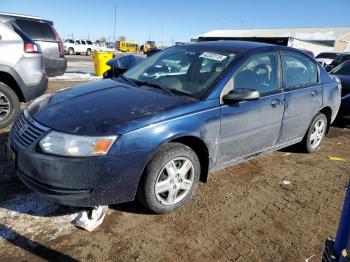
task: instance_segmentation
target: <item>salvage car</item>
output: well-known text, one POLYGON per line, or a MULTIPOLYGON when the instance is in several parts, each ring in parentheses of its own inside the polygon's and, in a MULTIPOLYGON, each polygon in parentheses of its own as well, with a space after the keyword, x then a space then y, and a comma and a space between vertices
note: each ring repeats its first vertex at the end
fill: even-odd
POLYGON ((17 121, 9 135, 8 146, 9 155, 14 160, 18 176, 27 186, 44 197, 65 205, 88 207, 131 201, 136 198, 150 210, 157 213, 171 212, 187 203, 196 190, 199 181, 207 181, 209 172, 249 159, 258 155, 299 143, 308 153, 318 150, 330 124, 337 115, 341 98, 341 86, 338 79, 327 74, 317 61, 303 52, 292 48, 261 43, 241 41, 214 41, 187 44, 166 49, 153 55, 129 70, 116 79, 108 79, 79 85, 72 88, 45 95, 32 102, 17 121))
POLYGON ((340 110, 337 116, 337 120, 340 120, 341 122, 348 121, 350 120, 350 60, 347 60, 331 71, 330 73, 340 79, 342 86, 342 90, 341 94, 342 94, 340 110))
POLYGON ((103 74, 103 79, 118 77, 124 73, 129 69, 130 69, 139 63, 145 60, 146 58, 145 56, 133 55, 125 55, 127 56, 123 56, 115 58, 114 58, 106 62, 106 65, 110 66, 111 68, 105 72, 103 74))
POLYGON ((332 62, 340 53, 334 52, 322 52, 315 57, 318 62, 324 67, 325 67, 331 64, 332 62))
POLYGON ((350 53, 346 52, 345 53, 341 53, 337 55, 331 63, 325 67, 326 71, 329 72, 331 71, 342 63, 348 60, 350 60, 350 53))

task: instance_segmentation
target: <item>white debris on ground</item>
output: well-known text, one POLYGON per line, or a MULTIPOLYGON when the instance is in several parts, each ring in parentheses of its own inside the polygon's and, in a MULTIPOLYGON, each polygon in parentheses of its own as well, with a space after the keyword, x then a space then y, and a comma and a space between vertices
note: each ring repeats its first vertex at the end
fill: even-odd
POLYGON ((72 224, 76 226, 91 232, 101 225, 108 210, 108 206, 97 206, 99 207, 95 207, 90 210, 84 210, 78 213, 76 218, 72 221, 72 224))
POLYGON ((280 182, 280 185, 282 185, 286 186, 291 184, 291 182, 287 180, 284 180, 280 182))
POLYGON ((62 208, 63 207, 43 199, 34 193, 24 194, 18 195, 14 198, 5 202, 0 204, 0 250, 6 239, 12 239, 16 238, 16 234, 23 235, 31 239, 36 239, 39 235, 41 239, 50 240, 56 239, 57 237, 69 234, 76 228, 70 222, 77 216, 74 214, 64 213, 62 208))
POLYGON ((99 80, 103 78, 100 76, 95 76, 95 75, 91 73, 73 72, 68 72, 62 75, 63 76, 50 77, 50 80, 55 81, 88 81, 99 80))

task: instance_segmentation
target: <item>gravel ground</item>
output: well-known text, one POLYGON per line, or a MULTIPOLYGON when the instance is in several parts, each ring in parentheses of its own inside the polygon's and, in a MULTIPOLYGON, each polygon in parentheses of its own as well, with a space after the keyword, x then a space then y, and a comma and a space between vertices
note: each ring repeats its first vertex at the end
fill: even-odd
MULTIPOLYGON (((302 261, 313 256, 309 261, 320 261, 324 239, 335 234, 340 214, 347 183, 350 177, 350 129, 345 127, 332 127, 320 151, 313 154, 300 153, 294 148, 285 149, 223 170, 212 174, 207 183, 199 186, 193 199, 184 207, 173 213, 165 215, 156 215, 150 214, 135 202, 111 206, 103 224, 93 234, 75 228, 70 224, 71 212, 67 207, 59 206, 40 198, 29 190, 15 177, 12 165, 6 160, 4 143, 7 138, 8 130, 0 130, 0 256, 2 261, 60 260, 99 261, 166 261, 170 260, 185 261, 196 260, 209 261, 302 261), (341 157, 346 161, 330 161, 329 156, 341 157), (290 181, 287 186, 282 181, 290 181)), ((75 82, 49 82, 50 91, 76 84, 75 82)))

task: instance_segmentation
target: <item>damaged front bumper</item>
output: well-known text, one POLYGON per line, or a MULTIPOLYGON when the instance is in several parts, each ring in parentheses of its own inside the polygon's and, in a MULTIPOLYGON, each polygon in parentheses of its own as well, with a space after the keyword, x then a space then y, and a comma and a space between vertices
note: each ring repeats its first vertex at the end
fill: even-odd
POLYGON ((91 207, 126 202, 134 200, 139 182, 146 160, 140 159, 140 151, 121 154, 92 157, 83 157, 77 158, 56 156, 43 153, 37 148, 38 141, 32 144, 27 147, 23 147, 20 143, 16 142, 16 136, 11 131, 8 142, 8 145, 14 153, 16 170, 18 176, 26 186, 40 195, 45 198, 64 205, 80 207, 91 207), (141 160, 136 162, 135 159, 141 160))

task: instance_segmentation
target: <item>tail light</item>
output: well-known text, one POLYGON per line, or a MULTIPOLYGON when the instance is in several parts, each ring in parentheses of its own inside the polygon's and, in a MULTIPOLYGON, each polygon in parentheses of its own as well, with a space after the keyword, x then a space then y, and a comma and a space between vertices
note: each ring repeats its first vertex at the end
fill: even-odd
POLYGON ((14 30, 22 39, 24 43, 24 52, 29 53, 40 53, 42 52, 40 46, 33 41, 28 35, 17 27, 18 26, 12 25, 14 29, 14 30))
POLYGON ((40 49, 37 44, 33 43, 24 43, 24 51, 27 53, 39 53, 41 52, 40 49))
POLYGON ((64 48, 63 43, 58 33, 54 27, 52 25, 52 28, 55 34, 57 41, 58 39, 59 50, 60 56, 63 57, 64 55, 64 48))

